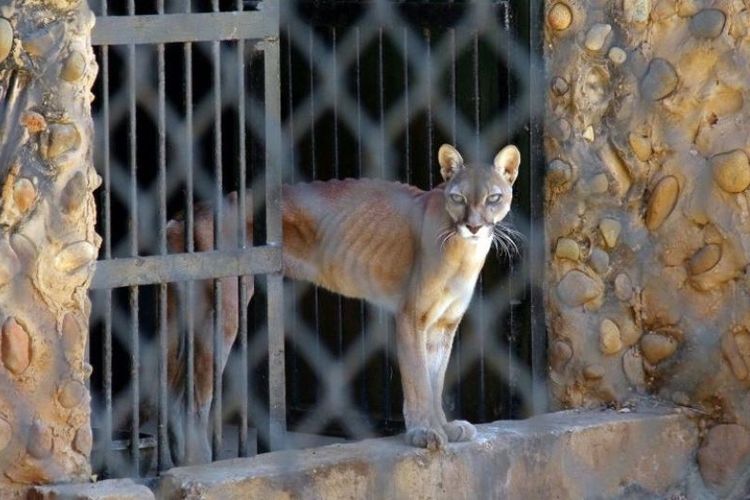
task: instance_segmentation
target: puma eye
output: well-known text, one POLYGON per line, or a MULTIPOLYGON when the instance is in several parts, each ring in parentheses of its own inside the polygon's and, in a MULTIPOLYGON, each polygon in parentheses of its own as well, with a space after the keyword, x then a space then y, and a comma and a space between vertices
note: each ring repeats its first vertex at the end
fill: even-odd
POLYGON ((450 199, 455 203, 459 204, 463 204, 464 202, 464 198, 462 195, 453 193, 455 194, 453 194, 450 195, 450 199))
POLYGON ((486 202, 489 204, 495 204, 499 202, 502 198, 502 194, 498 193, 491 195, 487 197, 486 202))

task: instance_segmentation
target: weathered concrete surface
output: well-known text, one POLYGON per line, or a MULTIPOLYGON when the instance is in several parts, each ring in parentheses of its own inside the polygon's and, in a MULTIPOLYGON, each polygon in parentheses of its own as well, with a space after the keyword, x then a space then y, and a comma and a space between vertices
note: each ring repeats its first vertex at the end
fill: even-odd
POLYGON ((128 479, 121 479, 117 480, 107 480, 94 483, 41 486, 32 488, 27 495, 28 500, 151 500, 155 498, 153 492, 145 486, 137 484, 133 481, 128 479))
POLYGON ((53 482, 90 480, 89 454, 91 450, 90 399, 85 380, 92 374, 85 355, 90 307, 87 291, 101 238, 95 233, 96 211, 92 191, 101 183, 92 162, 93 125, 90 112, 91 88, 98 70, 89 38, 95 20, 85 0, 6 0, 0 2, 0 220, 0 498, 9 498, 28 486, 53 482))
POLYGON ((546 232, 548 239, 547 303, 553 400, 562 408, 623 404, 635 394, 651 394, 701 411, 704 452, 700 464, 705 480, 721 491, 730 487, 750 457, 750 446, 732 450, 730 462, 722 462, 723 453, 717 453, 727 442, 740 443, 750 431, 750 146, 748 131, 750 116, 750 3, 736 0, 547 0, 545 14, 545 51, 549 92, 546 102, 545 152, 549 160, 546 190, 546 232), (732 440, 727 432, 703 432, 718 424, 731 424, 732 440))
POLYGON ((525 499, 546 498, 563 499, 636 497, 684 494, 691 498, 706 498, 694 465, 699 436, 695 424, 683 414, 657 410, 629 413, 602 411, 570 411, 550 414, 521 421, 506 421, 478 426, 479 433, 477 441, 451 445, 443 452, 432 452, 403 445, 402 437, 368 440, 351 444, 333 445, 305 451, 277 452, 246 459, 227 460, 206 466, 175 468, 162 475, 157 497, 167 499, 284 499, 288 498, 321 499, 488 499, 492 498, 525 499))

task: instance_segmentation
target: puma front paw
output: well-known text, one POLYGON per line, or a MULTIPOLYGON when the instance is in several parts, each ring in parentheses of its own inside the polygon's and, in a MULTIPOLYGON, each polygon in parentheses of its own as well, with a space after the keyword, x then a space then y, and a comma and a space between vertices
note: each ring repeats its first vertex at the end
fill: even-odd
POLYGON ((448 439, 443 430, 439 428, 416 427, 407 431, 405 437, 406 443, 416 447, 426 448, 430 450, 436 450, 443 449, 447 443, 448 439))
POLYGON ((455 420, 443 425, 443 428, 448 439, 448 441, 453 442, 469 441, 475 439, 477 432, 475 426, 464 420, 455 420))

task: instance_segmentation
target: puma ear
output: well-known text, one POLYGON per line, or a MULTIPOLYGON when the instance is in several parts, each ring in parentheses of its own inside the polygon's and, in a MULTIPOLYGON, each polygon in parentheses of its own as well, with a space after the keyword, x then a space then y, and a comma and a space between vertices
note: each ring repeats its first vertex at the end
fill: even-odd
POLYGON ((512 185, 515 181, 518 175, 518 171, 521 160, 521 155, 519 149, 513 145, 508 145, 501 150, 495 157, 493 162, 495 170, 507 180, 512 185))
POLYGON ((451 179, 458 171, 464 167, 464 162, 462 157, 458 151, 453 147, 447 144, 443 144, 438 151, 438 161, 441 168, 441 174, 444 180, 447 181, 451 179))

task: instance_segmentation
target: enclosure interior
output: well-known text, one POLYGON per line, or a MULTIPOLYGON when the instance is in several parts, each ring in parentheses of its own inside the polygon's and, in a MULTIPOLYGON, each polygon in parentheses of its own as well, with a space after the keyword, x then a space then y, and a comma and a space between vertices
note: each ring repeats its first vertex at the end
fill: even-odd
MULTIPOLYGON (((282 158, 278 166, 286 183, 352 177, 386 178, 429 189, 441 183, 435 152, 442 143, 455 144, 466 158, 488 162, 505 143, 516 143, 527 160, 532 140, 528 63, 528 7, 525 2, 439 2, 298 1, 281 3, 280 49, 282 158)), ((95 161, 100 173, 107 164, 109 180, 99 192, 98 232, 105 237, 100 260, 164 253, 163 227, 167 220, 199 204, 244 187, 254 194, 255 245, 265 243, 263 191, 265 157, 264 53, 256 41, 208 42, 96 46, 100 75, 94 90, 97 143, 95 161), (165 155, 165 176, 157 167, 160 150, 165 155)), ((286 417, 299 446, 322 443, 308 435, 352 439, 402 432, 401 387, 396 361, 393 320, 384 310, 304 284, 285 281, 283 308, 285 327, 286 417)), ((507 222, 521 232, 518 255, 490 254, 471 305, 461 325, 446 378, 445 406, 448 413, 477 423, 529 415, 533 364, 544 364, 542 349, 531 345, 533 260, 527 249, 538 231, 534 204, 540 189, 526 160, 514 190, 513 211, 507 222)), ((95 445, 94 464, 100 473, 113 476, 134 474, 128 449, 134 420, 142 434, 139 474, 152 474, 157 466, 158 379, 163 368, 159 339, 160 307, 166 284, 93 291, 90 348, 95 429, 107 428, 106 409, 110 404, 115 446, 124 449, 110 456, 107 469, 103 469, 101 433, 95 445)), ((268 450, 263 427, 269 400, 266 279, 258 275, 245 330, 236 341, 223 376, 222 441, 218 459, 268 450), (238 429, 246 419, 250 428, 242 443, 238 429)), ((96 15, 144 15, 255 9, 257 2, 166 0, 157 1, 89 0, 96 15)))

